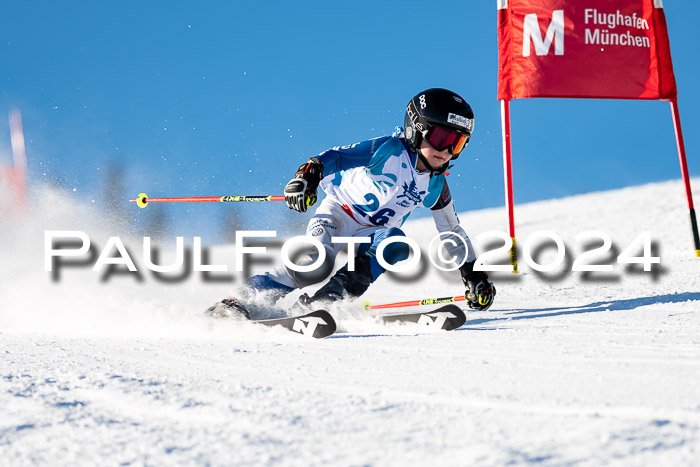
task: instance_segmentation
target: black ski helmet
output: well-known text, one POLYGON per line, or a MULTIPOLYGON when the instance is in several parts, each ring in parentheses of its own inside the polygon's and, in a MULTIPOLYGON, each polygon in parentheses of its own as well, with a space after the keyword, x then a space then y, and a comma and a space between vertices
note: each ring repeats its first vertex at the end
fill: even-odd
MULTIPOLYGON (((462 149, 466 148, 474 127, 474 114, 472 108, 463 97, 449 90, 441 88, 431 88, 417 94, 408 103, 404 120, 405 136, 406 140, 411 143, 418 153, 422 139, 427 136, 433 127, 440 127, 466 136, 466 141, 462 149)), ((462 151, 452 155, 452 160, 457 159, 462 151)))

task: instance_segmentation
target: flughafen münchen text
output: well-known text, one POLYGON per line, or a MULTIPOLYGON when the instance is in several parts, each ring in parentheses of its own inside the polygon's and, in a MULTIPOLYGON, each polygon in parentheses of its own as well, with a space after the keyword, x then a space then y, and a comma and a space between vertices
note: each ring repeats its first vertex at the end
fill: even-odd
POLYGON ((635 35, 631 33, 629 29, 622 31, 612 31, 619 27, 633 28, 639 30, 648 30, 649 26, 648 21, 640 17, 635 12, 631 15, 624 15, 618 10, 614 13, 610 13, 600 12, 596 9, 588 8, 584 10, 585 25, 590 26, 598 26, 596 27, 586 27, 584 32, 586 44, 597 45, 614 45, 640 47, 650 48, 650 40, 648 36, 644 35, 635 35))

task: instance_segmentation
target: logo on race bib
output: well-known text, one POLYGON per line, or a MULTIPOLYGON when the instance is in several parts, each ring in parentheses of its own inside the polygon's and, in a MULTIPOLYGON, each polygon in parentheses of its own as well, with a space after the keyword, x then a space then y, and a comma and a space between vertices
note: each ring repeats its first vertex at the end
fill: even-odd
POLYGON ((397 196, 397 200, 401 198, 407 198, 401 201, 397 201, 397 204, 403 207, 409 207, 412 201, 414 206, 418 205, 422 200, 422 196, 427 192, 425 191, 418 191, 415 180, 412 180, 409 184, 405 182, 403 184, 404 194, 397 196))

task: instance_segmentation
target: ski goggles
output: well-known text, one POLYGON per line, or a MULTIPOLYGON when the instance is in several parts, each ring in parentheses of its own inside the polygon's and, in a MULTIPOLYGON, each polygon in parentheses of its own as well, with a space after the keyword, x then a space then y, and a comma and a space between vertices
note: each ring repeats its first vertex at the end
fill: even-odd
POLYGON ((467 144, 469 137, 460 133, 437 126, 431 126, 425 135, 424 133, 424 138, 436 151, 444 151, 445 149, 449 149, 451 154, 455 156, 459 155, 467 144))

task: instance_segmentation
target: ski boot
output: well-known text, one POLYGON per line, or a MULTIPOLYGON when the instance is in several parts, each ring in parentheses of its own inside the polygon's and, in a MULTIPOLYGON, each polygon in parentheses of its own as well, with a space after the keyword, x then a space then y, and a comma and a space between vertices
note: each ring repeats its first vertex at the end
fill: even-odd
POLYGON ((472 309, 480 311, 485 311, 490 308, 496 295, 496 289, 492 282, 488 281, 488 275, 482 271, 473 271, 474 262, 470 263, 465 263, 460 269, 461 275, 466 288, 465 296, 468 306, 472 309))
POLYGON ((307 293, 303 293, 297 300, 293 306, 292 310, 296 309, 304 313, 312 311, 318 308, 325 308, 334 303, 339 303, 347 296, 339 291, 330 291, 325 291, 320 294, 318 292, 311 296, 307 293))
POLYGON ((273 280, 267 274, 252 276, 245 284, 235 290, 236 298, 229 298, 222 300, 211 307, 205 312, 206 316, 217 318, 260 319, 265 318, 269 318, 269 311, 273 309, 276 302, 294 289, 291 287, 281 284, 273 280))
POLYGON ((234 298, 228 298, 222 300, 205 311, 205 315, 210 318, 223 319, 248 320, 250 319, 250 313, 246 306, 240 301, 234 298))
POLYGON ((333 277, 311 297, 305 293, 301 295, 297 301, 297 304, 304 309, 311 310, 314 302, 321 302, 326 304, 335 303, 348 299, 353 300, 362 295, 368 288, 372 281, 370 269, 370 259, 366 256, 357 256, 355 271, 349 271, 347 265, 337 271, 333 277))

